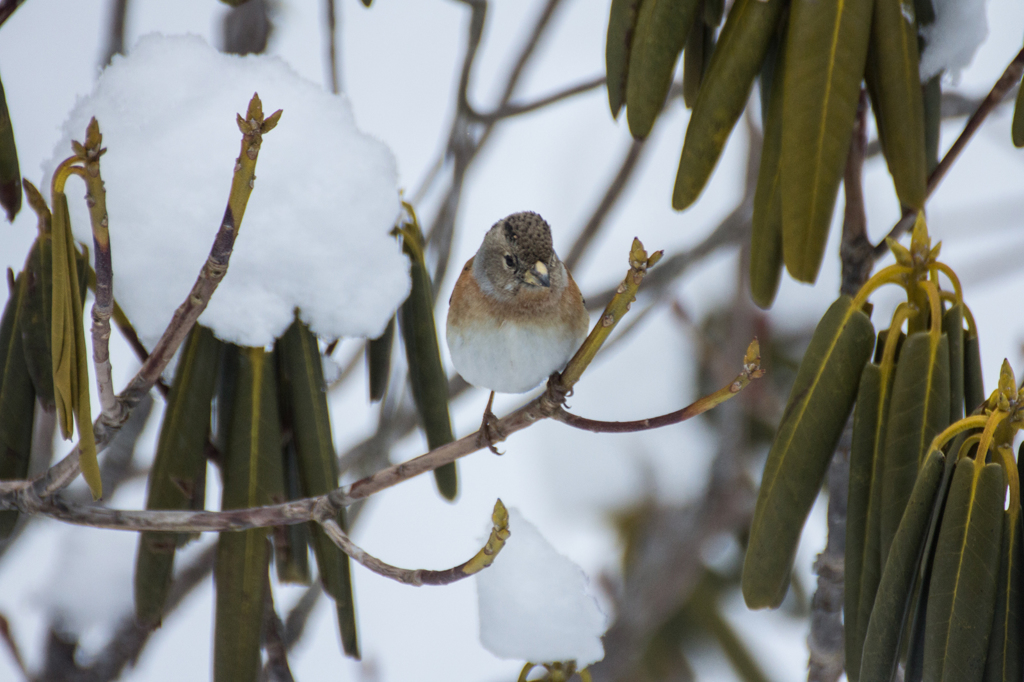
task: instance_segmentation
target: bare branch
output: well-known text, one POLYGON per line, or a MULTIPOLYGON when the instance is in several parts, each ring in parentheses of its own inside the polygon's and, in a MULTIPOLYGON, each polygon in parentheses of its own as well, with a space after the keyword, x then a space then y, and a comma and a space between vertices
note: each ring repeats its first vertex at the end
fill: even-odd
POLYGON ((626 422, 614 422, 591 420, 571 414, 560 407, 556 411, 552 418, 573 427, 598 433, 628 433, 649 430, 679 423, 701 414, 733 397, 749 384, 752 380, 763 376, 764 370, 760 366, 760 352, 756 338, 748 348, 742 372, 729 384, 721 389, 677 411, 656 417, 626 422))
POLYGON ((326 503, 319 505, 315 513, 315 520, 320 523, 326 533, 339 548, 354 560, 370 570, 384 577, 413 586, 432 585, 438 586, 450 584, 468 577, 490 566, 510 535, 507 511, 500 499, 496 501, 492 516, 493 528, 486 544, 473 558, 452 568, 440 571, 424 569, 404 569, 390 565, 368 554, 351 541, 336 521, 336 512, 326 503))
POLYGON ((862 88, 844 174, 845 207, 840 250, 842 269, 842 281, 839 292, 853 296, 868 279, 874 264, 873 246, 867 236, 867 223, 862 182, 862 176, 867 144, 867 111, 868 107, 866 90, 862 88))
POLYGON ((471 116, 478 121, 491 122, 535 111, 573 96, 595 89, 604 85, 606 81, 605 76, 600 76, 562 90, 533 102, 522 104, 507 104, 490 113, 484 113, 472 112, 471 116))

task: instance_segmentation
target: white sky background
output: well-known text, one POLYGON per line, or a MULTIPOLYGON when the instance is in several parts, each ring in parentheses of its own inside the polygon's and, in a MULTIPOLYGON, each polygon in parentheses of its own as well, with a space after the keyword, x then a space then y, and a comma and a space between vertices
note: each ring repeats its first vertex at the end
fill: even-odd
MULTIPOLYGON (((475 553, 496 496, 521 509, 555 547, 594 576, 618 566, 618 549, 606 521, 608 512, 635 499, 654 480, 658 498, 678 503, 699 493, 714 446, 699 422, 642 435, 598 437, 545 423, 510 437, 502 459, 480 452, 460 462, 461 497, 455 506, 440 500, 427 476, 376 497, 357 527, 356 541, 388 562, 409 567, 447 568, 475 553)), ((413 192, 442 147, 449 125, 469 10, 451 0, 379 0, 367 11, 355 0, 339 0, 343 82, 360 128, 384 141, 397 156, 400 185, 413 192)), ((564 255, 613 174, 630 142, 624 119, 612 121, 603 89, 504 124, 467 181, 448 279, 442 287, 444 301, 458 271, 494 220, 516 210, 536 210, 552 224, 556 248, 564 255)), ((930 229, 964 282, 967 298, 980 326, 987 387, 992 387, 1004 356, 1023 374, 1024 232, 1019 224, 1024 211, 1024 151, 1013 150, 1009 140, 1010 108, 991 117, 942 184, 928 207, 930 229)), ((521 664, 497 659, 481 647, 477 638, 476 587, 470 580, 445 588, 410 588, 354 568, 364 664, 349 663, 340 656, 333 610, 321 603, 291 661, 297 679, 405 680, 490 680, 514 678, 521 664)), ((0 30, 0 64, 24 175, 37 182, 76 97, 90 92, 105 39, 109 1, 28 0, 0 30)), ((89 531, 42 521, 0 564, 0 607, 33 667, 37 665, 48 608, 60 603, 72 621, 84 612, 109 628, 130 602, 134 543, 115 531, 89 531), (80 583, 52 587, 70 568, 87 574, 109 600, 105 607, 80 583), (79 536, 94 536, 92 552, 79 536)), ((648 248, 674 253, 702 239, 739 197, 745 141, 742 131, 734 135, 704 196, 685 214, 671 211, 670 196, 687 116, 678 101, 660 119, 640 169, 584 265, 574 273, 585 296, 621 279, 630 239, 638 235, 648 248)), ((634 419, 675 410, 693 399, 694 350, 688 336, 665 315, 656 315, 629 342, 603 357, 584 377, 571 401, 574 411, 597 419, 634 419), (655 378, 622 401, 638 362, 655 378)), ((561 10, 534 66, 525 76, 517 98, 528 100, 603 73, 607 5, 571 0, 561 10)), ((210 672, 212 585, 206 585, 170 617, 125 680, 206 679, 210 672)), ((470 95, 477 108, 489 111, 523 32, 542 3, 507 0, 492 3, 470 95)), ((774 613, 747 615, 741 601, 729 605, 730 616, 777 680, 801 678, 806 664, 804 625, 774 613)), ((281 0, 270 50, 312 81, 324 82, 321 3, 281 0)), ((218 44, 222 6, 210 0, 132 0, 126 44, 151 31, 197 33, 218 44)), ((986 92, 1021 46, 1024 8, 1009 0, 989 0, 989 35, 958 87, 972 96, 986 92)), ((785 279, 772 316, 781 327, 816 321, 839 287, 836 239, 831 240, 819 284, 812 288, 785 279)), ((696 318, 732 294, 736 254, 713 256, 676 289, 684 306, 696 318)), ((378 408, 366 405, 364 377, 334 398, 336 441, 341 449, 373 432, 378 408)), ((876 240, 898 217, 890 180, 881 159, 869 163, 866 180, 870 231, 876 240)), ((13 226, 1 226, 0 255, 5 265, 20 269, 35 232, 35 216, 25 207, 13 226)), ((487 395, 475 389, 454 406, 456 435, 476 429, 487 395)), ((810 585, 810 562, 823 543, 823 507, 817 506, 800 552, 800 568, 810 585)), ((121 387, 138 365, 122 343, 114 342, 115 384, 121 387)), ((112 504, 136 509, 143 504, 144 485, 125 485, 112 504)), ((396 458, 423 452, 426 441, 417 435, 397 447, 396 458)), ((722 679, 723 666, 698 657, 697 670, 706 679, 722 679)), ((139 454, 151 459, 160 400, 139 454)), ((84 634, 85 648, 101 646, 107 634, 100 626, 84 634)), ((16 678, 7 653, 0 654, 0 679, 16 678)), ((498 396, 498 415, 517 405, 519 398, 498 396)), ((949 146, 963 123, 944 127, 942 145, 949 146)), ((299 590, 279 590, 278 606, 289 606, 299 590)), ((360 344, 350 340, 335 354, 344 361, 360 344)), ((80 199, 72 179, 68 200, 80 199)), ((887 297, 874 297, 882 316, 887 297)))

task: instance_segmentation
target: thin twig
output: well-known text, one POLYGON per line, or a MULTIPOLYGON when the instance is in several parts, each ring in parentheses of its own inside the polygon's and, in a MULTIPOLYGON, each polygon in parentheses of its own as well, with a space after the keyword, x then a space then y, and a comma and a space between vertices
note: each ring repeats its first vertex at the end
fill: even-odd
POLYGON ((314 516, 316 521, 320 523, 326 533, 345 554, 368 569, 384 577, 413 586, 431 585, 438 586, 447 585, 466 578, 490 566, 510 535, 507 511, 500 499, 496 501, 492 517, 493 527, 486 544, 469 560, 449 569, 439 571, 424 569, 404 569, 390 565, 370 555, 353 543, 336 521, 336 514, 327 502, 318 506, 314 516))
POLYGON ((106 66, 110 64, 115 55, 124 54, 124 39, 127 13, 129 0, 114 0, 112 8, 105 52, 102 62, 102 66, 106 66))
POLYGON ((764 373, 760 366, 759 350, 756 339, 749 348, 742 372, 728 385, 709 395, 704 397, 677 411, 656 417, 641 420, 624 422, 597 421, 574 415, 559 407, 552 419, 576 428, 597 433, 630 433, 654 429, 679 423, 699 415, 730 399, 749 384, 753 379, 760 378, 764 373))
MULTIPOLYGON (((928 178, 926 198, 930 196, 990 113, 1000 104, 1010 90, 1019 83, 1024 72, 1024 49, 1022 49, 1007 66, 1003 73, 966 123, 964 129, 928 178)), ((907 211, 888 233, 887 238, 898 239, 913 226, 916 216, 913 211, 907 211)), ((876 259, 887 253, 886 239, 884 239, 873 248, 876 259)))
POLYGON ((264 574, 265 580, 264 628, 264 648, 267 653, 267 659, 260 678, 262 682, 296 682, 290 668, 287 655, 288 649, 285 639, 285 627, 275 608, 268 572, 264 574))
POLYGON ((325 0, 326 18, 326 27, 328 42, 328 53, 327 57, 328 65, 330 91, 335 94, 340 93, 340 77, 337 58, 336 37, 337 33, 336 26, 336 4, 335 0, 325 0))
POLYGON ((573 96, 593 90, 604 85, 606 81, 605 76, 599 76, 562 90, 532 102, 520 104, 509 103, 489 113, 480 113, 473 111, 471 115, 474 119, 484 122, 491 122, 535 111, 573 96))
POLYGON ((867 144, 867 91, 862 88, 850 144, 844 176, 845 207, 840 250, 842 272, 840 292, 853 297, 870 275, 874 264, 873 246, 867 236, 867 222, 862 182, 862 174, 867 144))
POLYGON ((1 27, 13 13, 25 0, 0 0, 0 25, 1 27))

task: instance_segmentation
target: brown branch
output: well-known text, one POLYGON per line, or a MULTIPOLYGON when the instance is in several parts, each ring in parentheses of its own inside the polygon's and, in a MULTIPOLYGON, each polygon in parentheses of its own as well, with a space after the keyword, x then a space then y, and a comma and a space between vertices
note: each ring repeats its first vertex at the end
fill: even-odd
POLYGON ((440 571, 424 569, 405 569, 390 565, 372 556, 354 544, 336 521, 337 514, 325 500, 315 510, 314 517, 334 543, 348 556, 368 569, 384 577, 413 586, 432 585, 438 586, 447 585, 471 576, 489 566, 503 547, 509 535, 507 511, 499 498, 496 502, 492 516, 493 527, 485 546, 471 559, 452 568, 440 571))
POLYGON ((0 25, 1 27, 13 13, 25 0, 0 0, 0 25))
POLYGON ((840 292, 853 296, 867 280, 874 266, 873 246, 867 236, 867 222, 862 182, 862 177, 867 145, 867 114, 868 104, 866 90, 861 89, 860 97, 844 175, 845 208, 840 251, 842 270, 840 292))
MULTIPOLYGON (((966 123, 964 129, 928 178, 926 198, 930 196, 990 113, 1000 104, 1010 90, 1019 83, 1024 72, 1024 49, 1022 49, 1007 66, 1003 73, 966 123)), ((890 231, 886 238, 898 239, 913 226, 916 217, 913 211, 907 211, 890 231)), ((873 248, 876 259, 882 256, 888 251, 885 238, 873 248)))
MULTIPOLYGON (((486 444, 478 432, 437 448, 415 459, 391 467, 320 497, 303 499, 277 505, 248 509, 220 511, 115 510, 94 505, 76 504, 57 498, 36 494, 35 487, 41 482, 20 481, 14 494, 0 496, 0 508, 16 508, 28 514, 42 514, 71 523, 114 529, 195 532, 232 530, 292 524, 313 520, 317 506, 326 504, 335 515, 343 507, 405 480, 447 464, 478 450, 486 444)), ((634 239, 629 258, 630 267, 617 292, 597 323, 562 373, 552 375, 544 393, 496 424, 505 437, 542 419, 552 417, 610 334, 626 312, 647 272, 660 259, 661 251, 648 256, 639 240, 634 239)), ((77 459, 64 466, 77 468, 77 459)))
POLYGON ((326 11, 326 29, 328 36, 328 53, 327 57, 328 63, 329 79, 330 91, 334 94, 340 93, 340 78, 337 58, 336 37, 337 33, 336 26, 336 4, 335 0, 324 0, 326 11))
POLYGON ((595 89, 604 85, 607 77, 599 76, 574 86, 569 87, 533 102, 521 104, 508 103, 489 113, 471 112, 471 117, 481 122, 493 122, 503 119, 535 111, 573 96, 595 89))
POLYGON ((576 416, 559 407, 551 418, 572 427, 597 433, 630 433, 654 429, 676 424, 702 414, 733 397, 749 384, 751 380, 762 377, 765 371, 760 367, 760 352, 756 338, 748 348, 742 372, 728 385, 709 395, 704 397, 677 411, 656 417, 633 421, 621 422, 598 421, 576 416))

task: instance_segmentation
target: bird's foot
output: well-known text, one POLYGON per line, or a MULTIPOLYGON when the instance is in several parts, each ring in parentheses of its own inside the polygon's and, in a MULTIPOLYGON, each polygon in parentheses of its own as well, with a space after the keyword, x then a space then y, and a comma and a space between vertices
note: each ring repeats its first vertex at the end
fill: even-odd
POLYGON ((479 433, 478 441, 480 445, 486 445, 490 451, 497 455, 504 454, 495 447, 495 443, 503 441, 507 435, 500 428, 498 424, 499 420, 492 411, 494 396, 494 392, 492 391, 484 412, 479 433))

